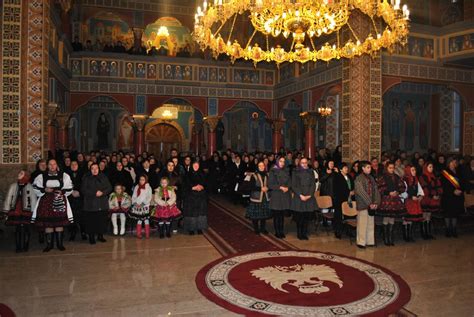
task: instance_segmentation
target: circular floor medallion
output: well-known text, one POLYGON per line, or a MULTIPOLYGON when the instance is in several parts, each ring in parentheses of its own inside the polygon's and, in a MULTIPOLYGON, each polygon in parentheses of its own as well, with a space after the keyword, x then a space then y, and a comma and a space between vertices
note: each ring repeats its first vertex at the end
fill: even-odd
POLYGON ((217 260, 202 268, 196 278, 197 285, 202 294, 212 301, 234 312, 249 315, 322 316, 383 316, 400 310, 410 300, 410 290, 407 284, 397 275, 377 265, 361 260, 341 255, 307 251, 272 251, 235 255, 217 260))

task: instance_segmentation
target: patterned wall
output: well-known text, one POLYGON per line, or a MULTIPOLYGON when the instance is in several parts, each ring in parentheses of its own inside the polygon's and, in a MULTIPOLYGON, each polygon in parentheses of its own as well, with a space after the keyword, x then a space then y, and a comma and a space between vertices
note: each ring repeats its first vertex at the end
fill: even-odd
POLYGON ((0 127, 1 135, 1 163, 21 163, 21 145, 20 141, 21 137, 20 114, 21 94, 21 57, 22 45, 21 41, 22 27, 21 23, 22 7, 20 0, 5 0, 3 3, 1 45, 2 51, 1 55, 2 69, 1 80, 3 83, 1 93, 1 99, 2 103, 1 110, 2 123, 0 127))
POLYGON ((330 149, 333 150, 338 146, 340 142, 339 138, 340 122, 340 116, 339 101, 340 95, 331 95, 326 98, 326 105, 332 108, 332 114, 326 118, 326 139, 325 146, 330 149))
POLYGON ((440 137, 439 144, 441 152, 447 152, 451 151, 453 139, 452 135, 453 127, 453 92, 446 88, 441 89, 440 102, 440 137))
POLYGON ((474 111, 469 111, 464 113, 464 121, 463 142, 463 153, 466 155, 474 155, 474 111))

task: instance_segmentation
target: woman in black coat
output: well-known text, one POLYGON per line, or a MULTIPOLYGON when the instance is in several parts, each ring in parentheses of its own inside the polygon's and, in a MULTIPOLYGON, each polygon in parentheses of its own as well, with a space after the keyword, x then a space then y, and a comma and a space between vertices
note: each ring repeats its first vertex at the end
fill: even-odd
POLYGON ((333 187, 334 197, 333 195, 334 218, 334 226, 335 234, 336 238, 341 239, 342 231, 342 223, 343 219, 342 210, 342 203, 346 201, 352 201, 351 195, 354 195, 354 182, 352 178, 349 173, 349 169, 346 163, 342 163, 340 167, 340 173, 335 173, 333 187))
POLYGON ((284 218, 285 214, 290 208, 291 197, 290 192, 291 178, 288 170, 285 165, 285 157, 280 157, 270 171, 269 175, 268 186, 270 190, 270 209, 272 210, 275 233, 276 238, 285 238, 284 229, 284 218))
POLYGON ((83 207, 84 211, 85 228, 88 235, 90 244, 95 244, 95 237, 96 233, 98 236, 97 240, 101 242, 107 242, 102 235, 106 232, 109 206, 108 201, 108 195, 112 192, 112 187, 108 179, 104 174, 100 173, 98 164, 94 163, 90 168, 91 173, 84 177, 81 187, 84 199, 84 203, 83 207))
POLYGON ((73 192, 68 198, 73 214, 74 219, 74 223, 69 225, 70 235, 69 241, 74 241, 77 233, 77 229, 79 225, 82 240, 86 239, 85 231, 85 227, 83 223, 83 198, 81 194, 81 188, 83 173, 77 161, 72 161, 69 171, 67 172, 70 177, 73 184, 73 192))
POLYGON ((446 227, 446 237, 457 237, 457 217, 464 212, 464 190, 462 181, 457 172, 457 160, 454 158, 449 158, 447 162, 447 168, 441 172, 441 181, 443 190, 441 202, 444 214, 446 227))
POLYGON ((109 181, 114 189, 116 185, 120 185, 124 186, 126 194, 132 195, 133 179, 131 176, 130 172, 129 172, 123 168, 123 164, 120 161, 115 164, 115 169, 110 169, 112 170, 109 177, 109 181))
POLYGON ((207 217, 208 213, 208 206, 207 183, 205 174, 200 168, 200 162, 194 162, 190 171, 186 176, 184 183, 184 202, 183 206, 184 228, 188 231, 190 235, 194 235, 195 231, 199 234, 208 227, 207 217))

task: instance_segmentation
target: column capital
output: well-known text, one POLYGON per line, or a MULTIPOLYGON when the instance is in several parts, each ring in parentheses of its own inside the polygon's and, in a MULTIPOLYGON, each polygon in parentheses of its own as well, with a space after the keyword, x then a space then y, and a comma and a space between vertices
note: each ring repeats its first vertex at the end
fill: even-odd
POLYGON ((206 123, 208 127, 210 132, 214 132, 220 119, 223 117, 221 116, 209 116, 204 118, 205 125, 206 123))
POLYGON ((67 125, 68 125, 71 114, 72 113, 57 113, 56 116, 56 120, 58 123, 60 129, 67 129, 67 125))
POLYGON ((284 119, 275 118, 273 119, 268 119, 268 121, 271 125, 273 130, 276 131, 281 131, 281 128, 282 130, 286 122, 286 120, 284 119))
POLYGON ((146 122, 149 117, 148 115, 136 114, 132 115, 134 124, 138 131, 143 131, 146 124, 146 122))
POLYGON ((59 107, 56 103, 49 103, 45 108, 45 113, 48 124, 49 125, 54 125, 58 111, 59 107))
POLYGON ((315 128, 317 123, 317 113, 313 111, 308 111, 310 112, 306 112, 300 113, 300 116, 303 121, 303 123, 305 127, 305 129, 311 128, 315 128))
POLYGON ((196 122, 195 120, 191 120, 190 123, 192 126, 192 134, 197 134, 201 132, 202 131, 203 123, 201 122, 196 122))

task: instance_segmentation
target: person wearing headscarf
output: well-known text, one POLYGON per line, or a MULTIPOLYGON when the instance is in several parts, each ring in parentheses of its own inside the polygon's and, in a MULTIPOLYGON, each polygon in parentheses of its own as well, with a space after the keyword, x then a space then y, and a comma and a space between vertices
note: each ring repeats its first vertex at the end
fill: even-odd
POLYGON ((56 240, 57 248, 61 251, 66 250, 63 244, 64 238, 64 227, 73 222, 73 213, 67 197, 73 192, 73 185, 69 175, 59 170, 58 165, 55 159, 48 160, 48 167, 47 171, 37 176, 33 183, 33 187, 36 194, 39 199, 33 211, 32 217, 32 221, 40 230, 44 230, 46 234, 47 245, 43 252, 49 252, 54 246, 54 240, 56 240))
POLYGON ((126 193, 130 195, 132 194, 133 180, 133 179, 129 171, 125 170, 123 165, 121 161, 117 161, 115 165, 115 166, 110 169, 111 171, 109 177, 110 182, 113 188, 117 185, 121 185, 123 186, 126 193))
POLYGON ((423 212, 421 206, 421 201, 424 195, 424 193, 418 178, 416 166, 409 165, 405 167, 405 173, 404 180, 406 188, 406 192, 404 196, 405 200, 405 204, 407 212, 404 218, 403 225, 404 229, 403 234, 405 241, 410 242, 414 242, 413 231, 413 222, 420 223, 423 221, 423 212))
POLYGON ((257 166, 257 172, 250 174, 250 202, 246 209, 246 217, 252 221, 255 233, 258 234, 268 234, 266 227, 266 220, 271 218, 272 214, 269 205, 269 199, 268 174, 266 170, 264 162, 260 161, 257 166))
POLYGON ((147 240, 150 236, 150 225, 149 220, 151 212, 150 211, 150 205, 152 201, 153 190, 149 184, 147 176, 143 173, 138 179, 138 183, 135 187, 133 191, 132 200, 132 207, 129 213, 129 217, 137 221, 136 228, 136 235, 138 239, 142 239, 142 229, 143 223, 145 230, 145 236, 147 240))
POLYGON ((83 213, 83 198, 81 194, 81 189, 82 181, 84 174, 77 161, 72 161, 71 166, 68 172, 67 172, 70 177, 73 184, 73 190, 71 194, 68 198, 72 209, 73 215, 75 222, 69 226, 70 236, 69 241, 74 241, 77 233, 78 225, 80 230, 81 236, 83 240, 87 239, 85 231, 85 227, 83 213))
POLYGON ((12 183, 9 187, 7 194, 4 201, 4 211, 7 215, 6 226, 15 226, 15 234, 16 252, 27 252, 29 248, 30 232, 30 226, 33 208, 36 204, 37 198, 34 192, 33 187, 30 183, 30 179, 28 174, 24 169, 19 171, 16 182, 12 183))
POLYGON ((95 236, 97 235, 97 240, 101 242, 106 242, 104 235, 106 231, 108 222, 108 211, 109 209, 108 196, 112 191, 112 186, 105 174, 101 173, 99 170, 99 165, 94 163, 90 168, 90 174, 86 175, 82 181, 81 190, 84 200, 83 208, 84 210, 84 221, 86 232, 88 235, 90 244, 95 244, 96 242, 95 236))
POLYGON ((349 166, 345 163, 341 163, 339 173, 335 173, 334 182, 333 206, 334 210, 334 229, 336 238, 341 239, 342 235, 343 225, 342 203, 346 202, 351 203, 353 199, 354 191, 354 182, 349 173, 349 166))
POLYGON ((423 217, 424 219, 422 227, 422 235, 425 240, 430 239, 434 239, 434 236, 432 234, 432 228, 431 217, 433 213, 438 213, 441 211, 441 207, 442 187, 440 178, 434 174, 434 165, 431 161, 425 164, 423 174, 419 180, 424 192, 424 195, 421 204, 423 212, 423 217))
POLYGON ((192 163, 192 167, 186 176, 184 182, 184 190, 183 213, 184 218, 183 223, 184 229, 187 230, 190 235, 194 235, 195 233, 202 234, 203 230, 207 229, 208 225, 207 217, 208 213, 208 205, 207 182, 206 176, 200 167, 200 163, 196 161, 192 163))
POLYGON ((446 168, 441 172, 442 194, 441 203, 444 214, 446 229, 446 236, 458 238, 457 227, 457 217, 464 212, 464 190, 462 182, 457 172, 457 161, 453 156, 447 160, 446 168))
POLYGON ((315 211, 317 207, 315 197, 316 185, 313 171, 308 166, 308 158, 301 158, 298 168, 294 169, 292 174, 291 187, 293 194, 293 198, 291 202, 291 206, 297 226, 297 236, 299 240, 308 240, 308 230, 309 220, 313 218, 315 211))
POLYGON ((273 220, 275 232, 275 236, 280 239, 285 238, 284 227, 284 217, 286 213, 290 208, 291 198, 291 180, 288 168, 286 167, 285 158, 281 155, 277 160, 275 165, 270 170, 268 182, 268 187, 270 190, 270 204, 269 206, 273 215, 273 220))

